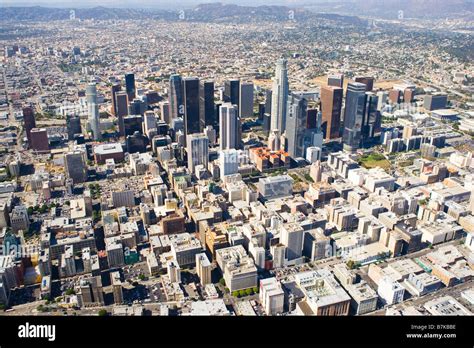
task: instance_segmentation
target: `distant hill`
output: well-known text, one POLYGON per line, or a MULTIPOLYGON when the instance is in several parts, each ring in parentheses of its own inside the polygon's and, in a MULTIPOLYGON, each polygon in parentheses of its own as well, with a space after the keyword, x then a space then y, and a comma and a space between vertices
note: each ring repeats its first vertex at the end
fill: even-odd
MULTIPOLYGON (((284 6, 241 6, 232 4, 212 3, 199 5, 191 9, 185 10, 184 15, 185 19, 193 21, 224 22, 245 22, 266 20, 281 21, 287 21, 293 18, 297 21, 311 19, 324 18, 328 19, 356 25, 366 23, 354 16, 331 14, 319 14, 300 8, 292 8, 284 6)), ((107 20, 116 19, 128 20, 131 19, 149 19, 182 20, 180 12, 155 9, 123 8, 95 7, 91 8, 82 8, 74 9, 76 18, 85 19, 107 20)), ((33 7, 0 7, 0 20, 29 21, 39 21, 66 20, 70 18, 70 8, 50 8, 38 6, 33 7)))

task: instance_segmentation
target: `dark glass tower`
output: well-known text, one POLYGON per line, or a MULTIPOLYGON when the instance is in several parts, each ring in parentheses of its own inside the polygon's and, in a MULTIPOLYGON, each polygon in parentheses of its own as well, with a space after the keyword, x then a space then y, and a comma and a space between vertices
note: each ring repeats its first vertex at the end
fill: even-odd
POLYGON ((183 78, 184 100, 184 125, 185 135, 187 135, 200 132, 199 113, 199 79, 194 77, 183 78))
POLYGON ((28 146, 31 146, 31 130, 36 127, 36 124, 34 112, 33 108, 28 106, 28 107, 23 108, 23 116, 24 126, 26 133, 28 142, 28 146))
POLYGON ((208 125, 212 125, 216 130, 218 127, 218 123, 215 111, 214 98, 214 81, 201 81, 199 87, 199 100, 200 116, 199 114, 200 122, 200 129, 201 131, 208 125))
POLYGON ((234 105, 239 105, 240 91, 240 80, 238 79, 233 79, 225 81, 224 88, 224 102, 229 102, 234 105))
POLYGON ((177 118, 179 116, 184 116, 183 88, 181 76, 176 74, 170 75, 169 98, 169 107, 170 115, 171 119, 177 118))
POLYGON ((131 101, 136 97, 135 77, 133 73, 129 73, 125 75, 125 80, 126 92, 128 96, 128 100, 131 101))
POLYGON ((112 110, 111 110, 114 116, 117 116, 117 109, 116 96, 117 92, 121 91, 121 85, 119 84, 113 84, 111 88, 111 96, 112 106, 112 110))
POLYGON ((346 97, 344 117, 343 145, 345 150, 352 152, 356 151, 361 145, 362 135, 362 129, 364 121, 366 102, 366 85, 362 83, 349 83, 347 88, 346 97))
POLYGON ((370 142, 381 130, 381 116, 380 111, 377 110, 378 98, 374 93, 368 92, 366 95, 366 102, 364 122, 362 130, 362 142, 365 143, 370 142))

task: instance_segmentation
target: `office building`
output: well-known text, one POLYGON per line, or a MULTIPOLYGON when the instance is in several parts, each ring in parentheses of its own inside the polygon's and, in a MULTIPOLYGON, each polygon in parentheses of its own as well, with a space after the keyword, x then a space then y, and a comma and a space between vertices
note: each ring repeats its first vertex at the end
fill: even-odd
POLYGON ((174 258, 180 267, 192 265, 195 265, 196 261, 196 255, 202 252, 203 248, 199 240, 195 236, 188 233, 181 233, 179 234, 170 234, 169 237, 171 252, 174 258))
POLYGON ((279 59, 276 65, 275 75, 273 80, 272 91, 271 121, 271 130, 278 129, 282 133, 284 132, 286 124, 286 120, 287 104, 289 92, 288 76, 287 67, 287 61, 284 59, 279 59))
POLYGON ((280 283, 274 278, 268 278, 266 279, 260 279, 260 285, 259 298, 262 305, 267 315, 276 315, 284 312, 284 292, 280 283))
POLYGON ((375 93, 368 92, 366 94, 366 98, 365 115, 361 132, 362 143, 368 143, 374 140, 375 137, 380 135, 381 129, 381 113, 377 109, 378 101, 378 97, 375 93))
POLYGON ((294 158, 300 157, 304 157, 305 153, 304 139, 305 135, 307 118, 307 101, 302 94, 292 93, 288 98, 288 110, 286 116, 286 131, 287 147, 289 155, 294 158))
POLYGON ((187 136, 196 133, 200 133, 199 108, 199 79, 193 77, 183 78, 184 102, 184 134, 187 136))
POLYGON ((428 95, 424 97, 424 107, 427 111, 431 111, 441 109, 446 109, 447 101, 447 95, 439 94, 435 94, 437 95, 428 95))
POLYGON ((366 101, 366 92, 365 94, 366 85, 361 83, 349 83, 347 88, 346 97, 344 117, 344 122, 343 143, 345 151, 354 152, 361 146, 361 132, 365 113, 366 101))
POLYGON ((224 96, 223 101, 226 103, 230 103, 234 105, 239 105, 240 97, 239 98, 240 90, 240 80, 238 79, 233 79, 229 80, 224 81, 224 96))
POLYGON ((64 157, 65 169, 67 175, 72 181, 74 185, 87 181, 87 173, 86 152, 77 150, 79 151, 73 151, 66 153, 64 157))
POLYGON ((47 152, 49 151, 49 145, 48 134, 46 128, 33 128, 30 132, 30 136, 31 140, 30 147, 33 150, 40 153, 47 152))
POLYGON ((198 165, 203 165, 207 169, 209 157, 209 140, 205 134, 201 133, 196 133, 192 134, 187 134, 187 144, 188 168, 193 174, 195 171, 195 167, 198 165))
POLYGON ((299 223, 288 223, 282 226, 281 233, 280 242, 286 246, 286 259, 289 261, 302 257, 303 244, 304 230, 299 223))
POLYGON ((212 284, 211 273, 212 269, 212 265, 209 260, 205 253, 198 253, 200 254, 196 254, 196 271, 199 277, 201 285, 204 286, 208 284, 212 284))
POLYGON ((243 246, 239 244, 235 246, 219 249, 215 251, 216 255, 216 261, 224 276, 226 287, 229 288, 230 292, 256 287, 257 285, 257 269, 252 258, 248 256, 243 246))
POLYGON ((92 137, 94 140, 98 140, 101 138, 100 125, 100 120, 99 107, 97 99, 97 91, 95 83, 89 83, 86 88, 86 96, 88 108, 88 122, 92 133, 92 137))
POLYGON ((220 177, 222 181, 226 175, 230 175, 237 174, 239 167, 239 155, 237 150, 233 149, 223 150, 219 152, 219 161, 220 177))
POLYGON ((220 150, 236 149, 240 147, 241 137, 240 139, 241 129, 241 121, 238 115, 238 107, 229 103, 223 103, 219 109, 219 123, 220 145, 220 150))
POLYGON ((112 106, 111 111, 112 115, 117 116, 117 103, 116 96, 117 92, 121 91, 121 85, 119 84, 115 84, 111 86, 111 102, 112 106))
POLYGON ((405 289, 398 281, 393 281, 390 277, 386 276, 379 280, 377 292, 380 297, 386 304, 390 305, 402 302, 404 297, 405 289))
POLYGON ((116 114, 118 126, 119 133, 120 137, 125 135, 125 130, 124 119, 128 114, 128 97, 127 93, 125 91, 121 92, 116 92, 115 95, 116 114))
POLYGON ((321 105, 322 121, 321 125, 322 129, 325 139, 329 140, 341 137, 340 136, 341 116, 342 101, 343 97, 343 89, 339 87, 329 86, 322 86, 321 89, 321 105))
POLYGON ((330 316, 347 316, 349 313, 351 299, 334 277, 328 269, 320 269, 299 273, 295 275, 295 282, 304 294, 304 300, 297 303, 296 310, 298 314, 307 315, 330 316))
POLYGON ((104 297, 102 283, 100 276, 92 276, 94 277, 85 278, 80 280, 78 299, 79 305, 80 307, 103 306, 104 304, 104 297))
POLYGON ((79 116, 67 116, 66 121, 67 133, 68 137, 68 141, 70 141, 74 140, 75 135, 83 133, 82 132, 81 121, 79 116))
POLYGON ((259 194, 266 199, 273 199, 283 197, 291 196, 293 193, 293 180, 290 176, 286 175, 280 175, 276 176, 271 176, 264 178, 259 179, 257 186, 259 194))
POLYGON ((374 78, 372 77, 361 76, 357 76, 356 78, 355 76, 355 82, 360 83, 362 83, 366 85, 366 91, 369 92, 373 90, 374 84, 374 78))
POLYGON ((171 119, 175 119, 179 117, 179 116, 184 117, 184 96, 183 85, 181 75, 174 74, 170 76, 169 92, 168 93, 169 97, 169 101, 170 115, 171 119))
POLYGON ((135 75, 132 73, 128 73, 126 74, 125 75, 125 87, 129 102, 130 101, 135 100, 136 96, 135 75))
POLYGON ((240 118, 249 117, 253 117, 254 95, 254 87, 253 83, 249 82, 242 82, 240 85, 239 101, 238 106, 239 104, 239 114, 240 118))
POLYGON ((207 126, 218 127, 218 121, 216 115, 216 111, 214 101, 214 81, 200 81, 199 86, 199 108, 200 130, 204 129, 207 126))
POLYGON ((120 304, 124 302, 123 293, 122 282, 120 278, 120 272, 118 271, 113 271, 115 272, 110 272, 111 284, 112 285, 114 302, 116 304, 120 304))
POLYGON ((124 253, 122 244, 119 242, 113 242, 115 243, 108 244, 106 245, 107 259, 108 264, 109 268, 115 268, 123 266, 125 263, 124 253))
POLYGON ((31 130, 36 127, 36 123, 34 111, 33 107, 29 106, 28 107, 24 107, 22 110, 23 116, 24 126, 27 138, 28 144, 28 145, 31 149, 31 130))
POLYGON ((343 88, 344 84, 344 75, 342 74, 331 74, 333 75, 328 75, 327 84, 329 86, 340 88, 343 88))

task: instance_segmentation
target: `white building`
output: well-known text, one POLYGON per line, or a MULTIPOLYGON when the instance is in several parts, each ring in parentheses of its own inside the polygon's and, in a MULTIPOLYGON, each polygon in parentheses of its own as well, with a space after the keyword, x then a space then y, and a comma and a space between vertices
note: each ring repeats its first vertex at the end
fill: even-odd
POLYGON ((209 153, 209 140, 205 134, 201 133, 196 133, 187 135, 187 142, 188 168, 193 174, 195 171, 195 167, 198 165, 203 165, 205 169, 208 167, 209 153))
POLYGON ((220 177, 221 179, 228 175, 237 174, 239 169, 239 155, 237 150, 233 149, 229 149, 227 150, 223 150, 219 152, 219 161, 220 177))
POLYGON ((204 286, 212 283, 211 276, 212 266, 208 258, 205 253, 198 253, 200 254, 196 254, 196 270, 198 275, 200 279, 200 283, 204 286))
POLYGON ((306 150, 306 160, 310 163, 314 163, 319 160, 321 160, 321 148, 313 146, 312 147, 308 147, 306 150))
POLYGON ((388 277, 383 277, 378 284, 378 288, 377 293, 383 300, 386 304, 390 305, 402 302, 404 296, 405 288, 403 288, 399 282, 393 280, 388 277))
POLYGON ((280 283, 274 278, 268 278, 260 280, 260 291, 259 296, 261 303, 264 308, 267 315, 275 315, 284 312, 284 293, 280 283))

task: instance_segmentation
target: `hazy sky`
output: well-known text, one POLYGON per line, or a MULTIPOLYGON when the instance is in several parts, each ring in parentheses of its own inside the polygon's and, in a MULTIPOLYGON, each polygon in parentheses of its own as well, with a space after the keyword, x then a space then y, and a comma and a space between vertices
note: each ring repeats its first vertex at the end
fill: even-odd
MULTIPOLYGON (((76 8, 101 6, 112 7, 143 8, 173 8, 187 6, 193 6, 204 3, 220 2, 225 3, 230 3, 242 5, 250 5, 254 6, 259 5, 299 5, 317 2, 322 0, 218 0, 145 0, 62 0, 1 0, 0 2, 2 6, 37 6, 35 5, 53 7, 72 7, 76 8)), ((328 2, 328 0, 323 1, 328 2)))

